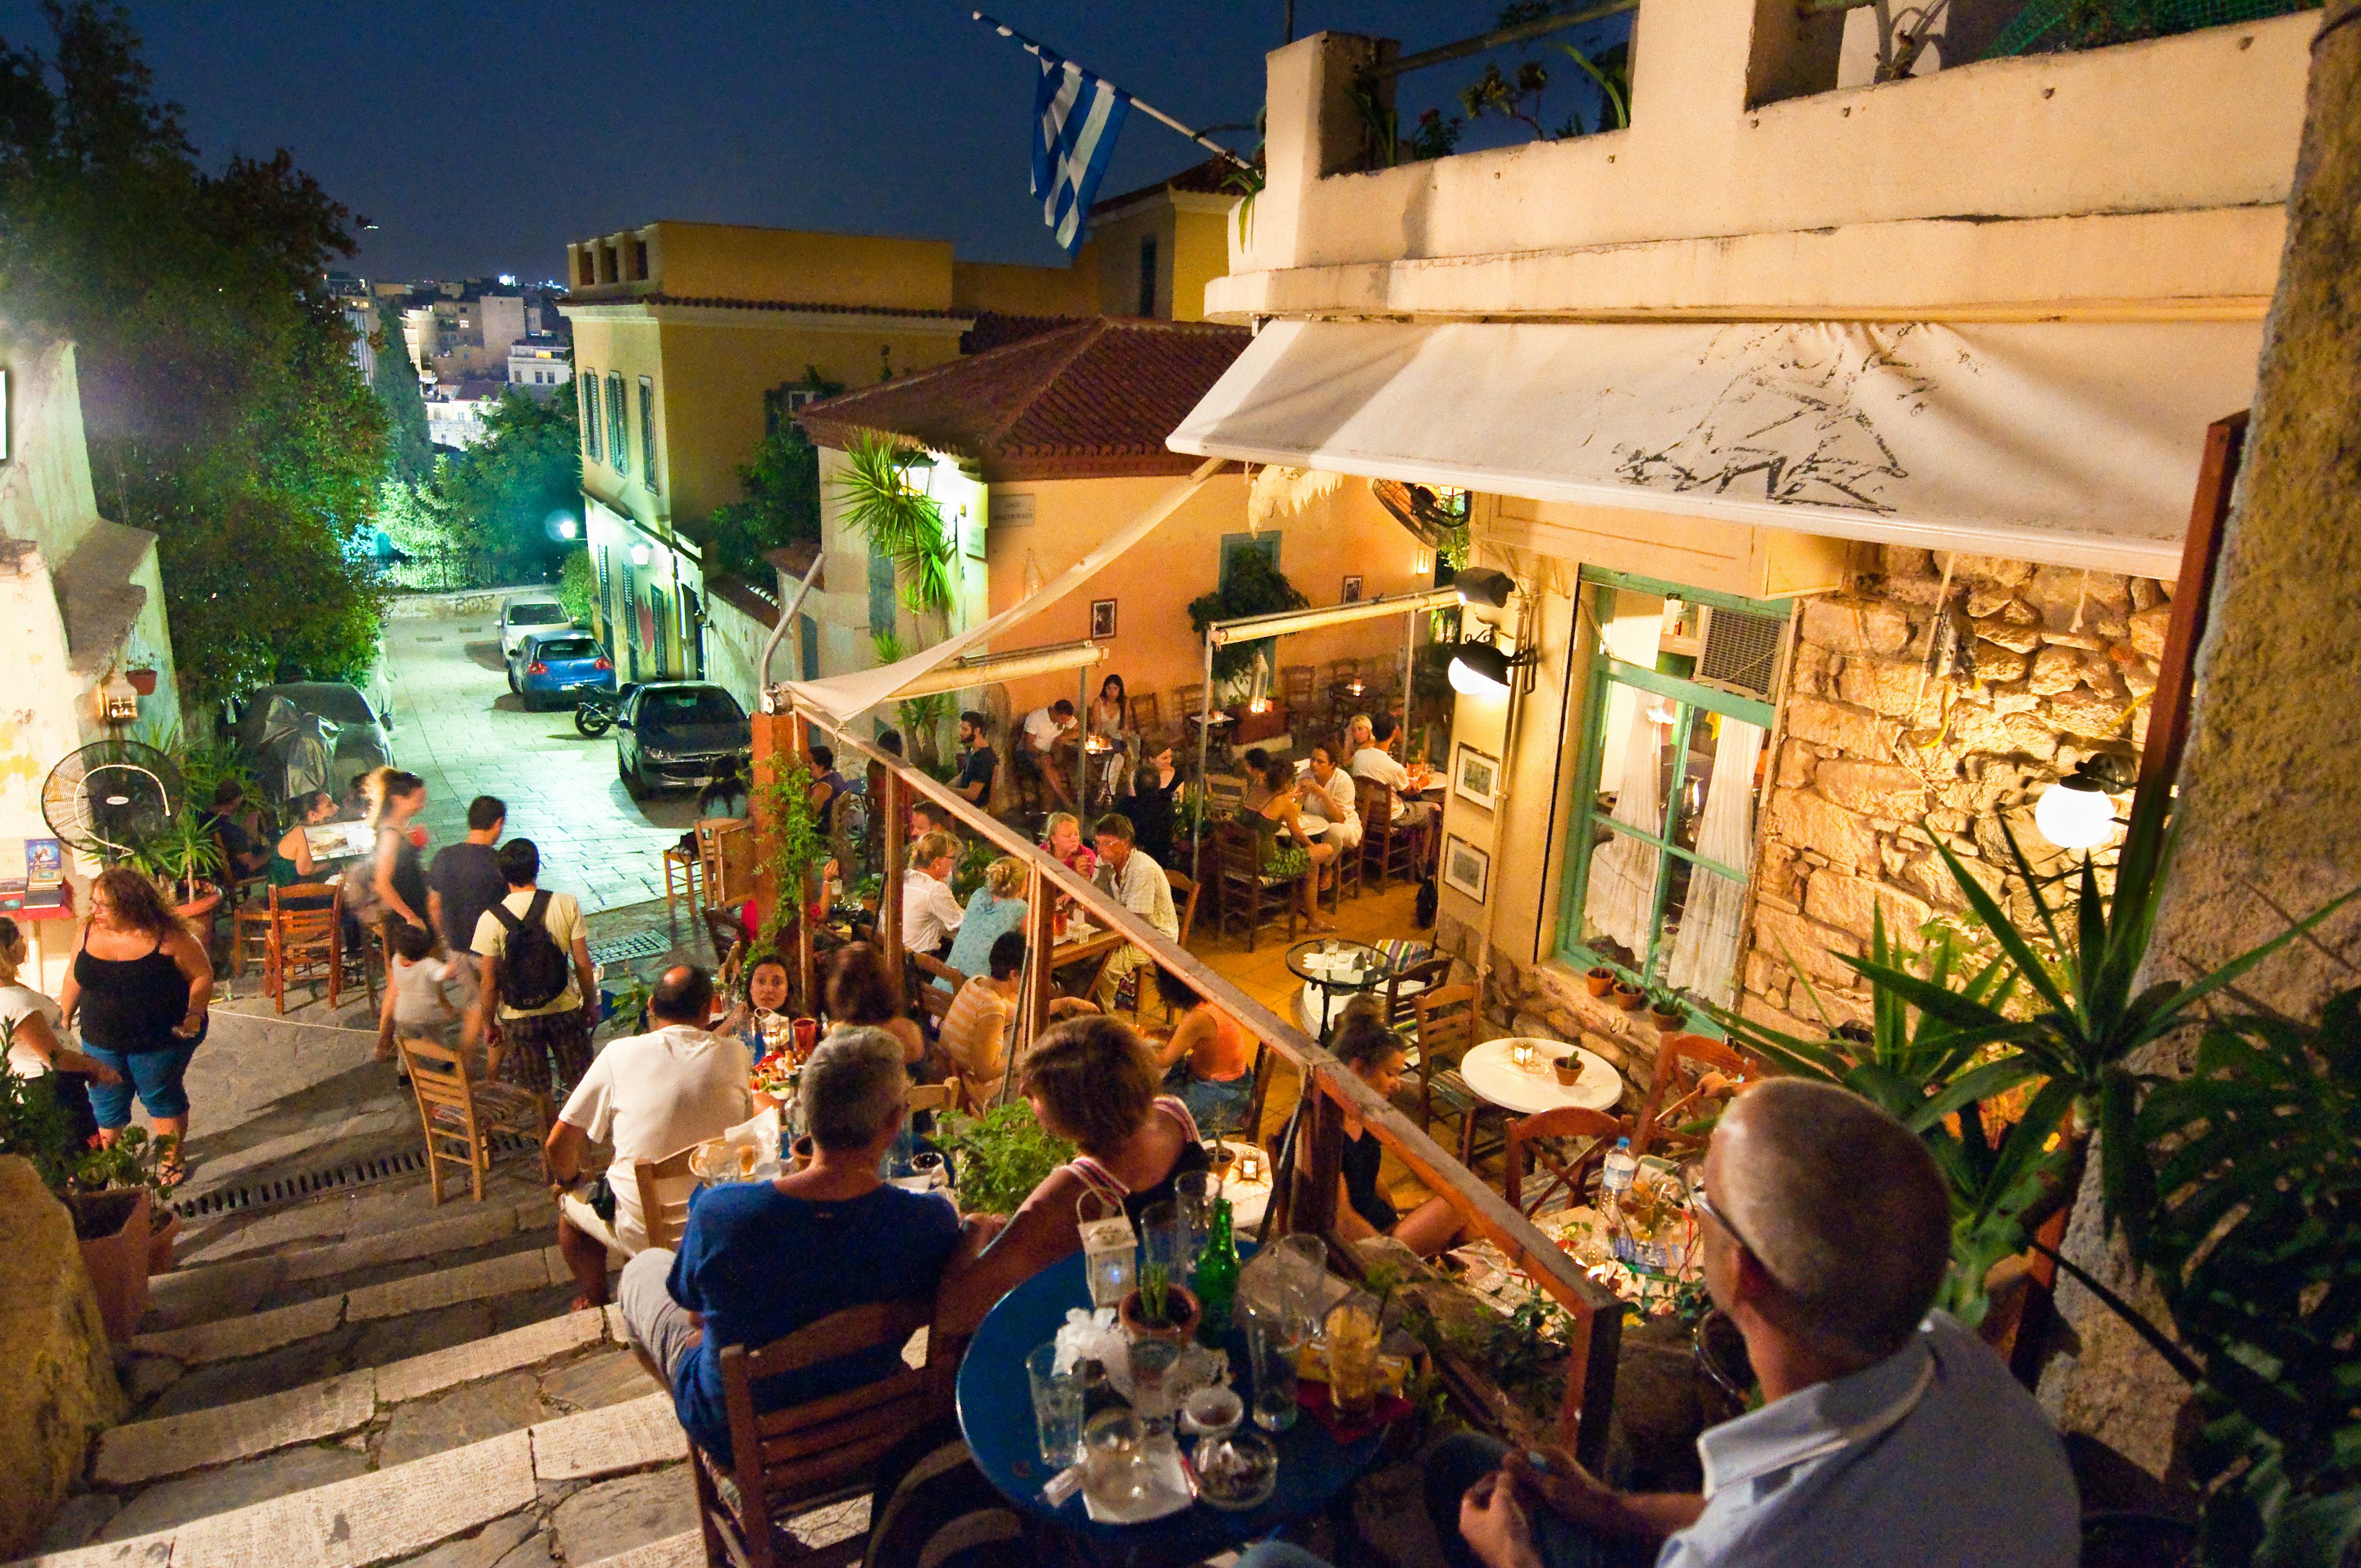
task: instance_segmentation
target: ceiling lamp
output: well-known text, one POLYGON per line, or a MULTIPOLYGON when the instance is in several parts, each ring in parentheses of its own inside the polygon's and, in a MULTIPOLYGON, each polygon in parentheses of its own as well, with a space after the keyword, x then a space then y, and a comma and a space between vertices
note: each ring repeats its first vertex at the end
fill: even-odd
POLYGON ((1455 645, 1447 670, 1448 679, 1455 691, 1466 696, 1496 696, 1508 691, 1512 669, 1528 659, 1526 655, 1507 656, 1490 643, 1463 641, 1455 645))
POLYGON ((2087 850, 2104 843, 2111 837, 2115 824, 2114 806, 2094 758, 2086 758, 2068 775, 2052 784, 2037 800, 2034 823, 2042 836, 2059 849, 2087 850))
POLYGON ((1508 573, 1489 568, 1469 567, 1461 569, 1455 575, 1452 585, 1464 605, 1494 609, 1505 608, 1517 585, 1508 573))

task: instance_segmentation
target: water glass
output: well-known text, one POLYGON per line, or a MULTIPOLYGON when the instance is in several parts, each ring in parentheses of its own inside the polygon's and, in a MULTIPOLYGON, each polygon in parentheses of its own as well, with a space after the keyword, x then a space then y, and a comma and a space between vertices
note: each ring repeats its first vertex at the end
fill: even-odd
POLYGON ((1251 1365, 1253 1421, 1267 1431, 1283 1431, 1292 1427, 1299 1414, 1296 1356, 1303 1342, 1292 1322, 1257 1312, 1248 1318, 1246 1326, 1251 1365))
POLYGON ((1118 1510, 1127 1509, 1144 1500, 1149 1489, 1146 1451, 1148 1431, 1139 1416, 1130 1409, 1118 1407, 1101 1411, 1085 1424, 1083 1437, 1084 1488, 1104 1505, 1118 1510))
POLYGON ((1042 1460, 1052 1471, 1062 1471, 1080 1461, 1086 1390, 1075 1370, 1056 1371, 1057 1347, 1052 1343, 1037 1348, 1027 1355, 1026 1362, 1042 1460))
POLYGON ((1142 1277, 1148 1268, 1160 1268, 1170 1284, 1187 1287, 1195 1257, 1188 1224, 1178 1204, 1170 1201, 1150 1205, 1141 1215, 1142 1277))
POLYGON ((1339 1417, 1350 1420, 1365 1417, 1374 1409, 1378 1386, 1378 1356, 1381 1332, 1379 1312, 1375 1299, 1355 1291, 1330 1310, 1325 1321, 1330 1396, 1339 1417))
POLYGON ((1183 1173, 1175 1182, 1175 1202, 1186 1228, 1191 1268, 1210 1239, 1213 1217, 1213 1203, 1216 1187, 1214 1175, 1210 1170, 1183 1173))
POLYGON ((1287 1281, 1284 1300, 1295 1333, 1301 1338, 1310 1338, 1318 1329, 1328 1260, 1325 1240, 1315 1234, 1298 1232, 1286 1236, 1278 1244, 1284 1256, 1287 1281))
POLYGON ((1132 1341, 1127 1354, 1131 1404, 1151 1431, 1170 1431, 1176 1408, 1174 1369, 1180 1358, 1181 1346, 1168 1339, 1144 1337, 1132 1341))

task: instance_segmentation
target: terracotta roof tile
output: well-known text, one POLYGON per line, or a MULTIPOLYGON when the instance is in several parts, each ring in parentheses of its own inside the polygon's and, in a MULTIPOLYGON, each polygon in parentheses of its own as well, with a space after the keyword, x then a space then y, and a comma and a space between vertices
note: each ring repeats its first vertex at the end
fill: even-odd
POLYGON ((1187 472, 1195 461, 1166 448, 1165 440, 1246 347, 1251 334, 1241 327, 1128 318, 1096 317, 883 385, 808 406, 796 416, 814 444, 842 449, 860 430, 887 433, 982 463, 988 477, 1002 479, 1187 472))
POLYGON ((972 356, 1087 321, 1089 317, 1064 315, 1026 315, 980 310, 975 315, 975 324, 961 337, 961 353, 972 356))

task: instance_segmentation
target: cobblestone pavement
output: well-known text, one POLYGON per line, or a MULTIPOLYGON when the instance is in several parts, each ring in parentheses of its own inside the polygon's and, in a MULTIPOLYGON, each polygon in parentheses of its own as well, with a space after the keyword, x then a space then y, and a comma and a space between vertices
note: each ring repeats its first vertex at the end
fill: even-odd
POLYGON ((632 802, 616 774, 614 740, 582 739, 566 710, 529 712, 509 690, 491 617, 394 619, 387 626, 388 671, 393 689, 396 762, 426 781, 429 801, 421 819, 434 837, 428 851, 464 837, 467 805, 478 795, 491 794, 508 802, 507 834, 533 839, 543 856, 542 886, 575 894, 587 912, 640 903, 664 893, 661 854, 694 820, 694 795, 676 793, 632 802))

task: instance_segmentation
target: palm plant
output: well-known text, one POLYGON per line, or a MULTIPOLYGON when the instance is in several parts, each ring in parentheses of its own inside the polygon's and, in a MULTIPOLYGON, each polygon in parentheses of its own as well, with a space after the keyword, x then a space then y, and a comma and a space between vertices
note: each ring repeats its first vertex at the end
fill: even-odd
POLYGON ((194 900, 196 885, 219 875, 227 868, 227 858, 214 830, 194 812, 185 810, 138 848, 132 857, 133 864, 169 887, 177 888, 183 903, 194 900))
MULTIPOLYGON (((940 759, 940 730, 955 712, 954 693, 937 692, 900 700, 896 705, 896 715, 902 729, 911 747, 913 761, 931 771, 940 759)), ((886 665, 900 662, 909 652, 895 633, 883 631, 872 633, 873 650, 878 664, 886 665)))
POLYGON ((884 436, 857 434, 847 454, 849 467, 833 480, 848 524, 866 538, 876 553, 893 557, 897 574, 904 581, 903 602, 914 614, 949 616, 955 601, 950 572, 956 552, 937 502, 908 481, 912 455, 884 436))

